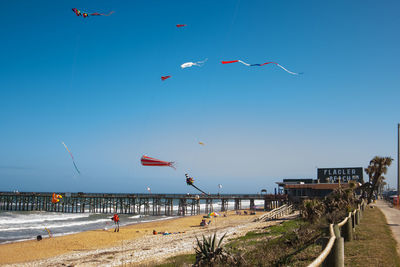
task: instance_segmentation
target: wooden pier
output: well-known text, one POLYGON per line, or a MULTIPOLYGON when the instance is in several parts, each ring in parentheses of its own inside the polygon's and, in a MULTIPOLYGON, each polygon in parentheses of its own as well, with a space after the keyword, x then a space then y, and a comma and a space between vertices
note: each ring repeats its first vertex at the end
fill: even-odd
POLYGON ((85 213, 83 212, 95 213, 141 214, 159 216, 163 215, 170 216, 176 215, 181 216, 190 215, 194 215, 216 211, 227 211, 229 201, 234 203, 233 209, 238 210, 242 209, 242 201, 249 201, 250 205, 250 209, 255 209, 255 200, 262 200, 264 210, 271 210, 287 203, 288 200, 287 195, 276 195, 272 194, 258 195, 243 195, 239 194, 227 195, 212 195, 208 196, 202 195, 157 194, 107 194, 85 193, 56 193, 62 195, 63 198, 57 203, 51 203, 52 193, 24 192, 0 192, 0 211, 43 211, 69 213, 85 213), (201 210, 201 203, 204 207, 201 210))

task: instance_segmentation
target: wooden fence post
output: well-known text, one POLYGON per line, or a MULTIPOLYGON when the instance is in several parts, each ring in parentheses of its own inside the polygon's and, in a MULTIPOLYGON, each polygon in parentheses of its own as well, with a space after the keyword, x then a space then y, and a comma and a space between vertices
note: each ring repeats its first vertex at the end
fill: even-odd
POLYGON ((331 254, 332 254, 330 258, 333 261, 331 266, 338 267, 344 267, 344 239, 341 237, 336 237, 335 242, 332 248, 331 254))
POLYGON ((344 229, 343 234, 344 232, 344 238, 346 242, 352 241, 353 239, 353 233, 352 218, 350 214, 348 218, 348 219, 344 226, 343 225, 344 229))
POLYGON ((336 238, 341 237, 340 233, 340 229, 338 225, 336 223, 333 227, 336 238))

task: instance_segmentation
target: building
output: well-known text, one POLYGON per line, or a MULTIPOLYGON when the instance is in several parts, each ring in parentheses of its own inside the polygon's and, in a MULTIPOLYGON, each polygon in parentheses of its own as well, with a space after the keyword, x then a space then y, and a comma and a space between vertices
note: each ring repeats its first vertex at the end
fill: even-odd
POLYGON ((287 194, 290 200, 295 201, 306 198, 322 198, 326 196, 331 193, 335 189, 340 187, 344 188, 348 188, 348 183, 318 183, 318 180, 308 179, 283 179, 283 182, 276 182, 280 188, 280 192, 287 194))
POLYGON ((289 200, 296 201, 307 198, 322 198, 328 195, 335 189, 340 187, 345 188, 349 188, 349 182, 352 181, 359 183, 363 181, 363 169, 360 167, 352 167, 350 168, 329 168, 317 169, 317 179, 308 178, 300 179, 283 179, 283 182, 277 182, 279 188, 279 192, 288 195, 289 200))

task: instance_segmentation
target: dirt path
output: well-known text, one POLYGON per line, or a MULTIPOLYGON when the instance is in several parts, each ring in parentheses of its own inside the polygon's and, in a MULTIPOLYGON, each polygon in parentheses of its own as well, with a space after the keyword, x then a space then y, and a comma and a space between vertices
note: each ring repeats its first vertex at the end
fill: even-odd
POLYGON ((397 251, 400 256, 400 210, 395 208, 390 207, 388 203, 382 200, 377 200, 377 202, 373 205, 379 208, 384 214, 389 227, 390 228, 397 243, 397 251))

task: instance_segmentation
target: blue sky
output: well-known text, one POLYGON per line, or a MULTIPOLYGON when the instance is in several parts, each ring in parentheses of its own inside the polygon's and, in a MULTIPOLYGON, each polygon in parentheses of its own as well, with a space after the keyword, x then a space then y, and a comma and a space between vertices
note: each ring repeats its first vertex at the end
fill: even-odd
MULTIPOLYGON (((154 193, 195 192, 184 183, 184 173, 189 172, 195 179, 195 184, 206 191, 217 192, 219 183, 223 184, 223 193, 254 193, 266 187, 270 192, 282 178, 316 177, 316 167, 366 167, 370 159, 376 155, 396 157, 397 124, 399 120, 400 48, 398 1, 239 1, 232 0, 210 1, 150 1, 8 1, 2 4, 0 58, 0 190, 40 191, 143 192, 149 185, 154 193), (274 66, 248 67, 241 64, 222 65, 220 61, 237 59, 252 63, 275 61, 295 72, 305 72, 300 76, 291 75, 274 66), (140 166, 140 157, 144 154, 177 163, 177 170, 140 166), (108 17, 75 17, 72 7, 89 12, 116 12, 108 17), (82 173, 77 175, 61 141, 69 146, 82 173), (205 66, 180 69, 181 63, 206 59, 205 66), (162 83, 160 76, 173 75, 162 83), (174 24, 188 24, 183 28, 176 28, 174 24)), ((396 161, 388 173, 389 184, 396 185, 396 161)))

